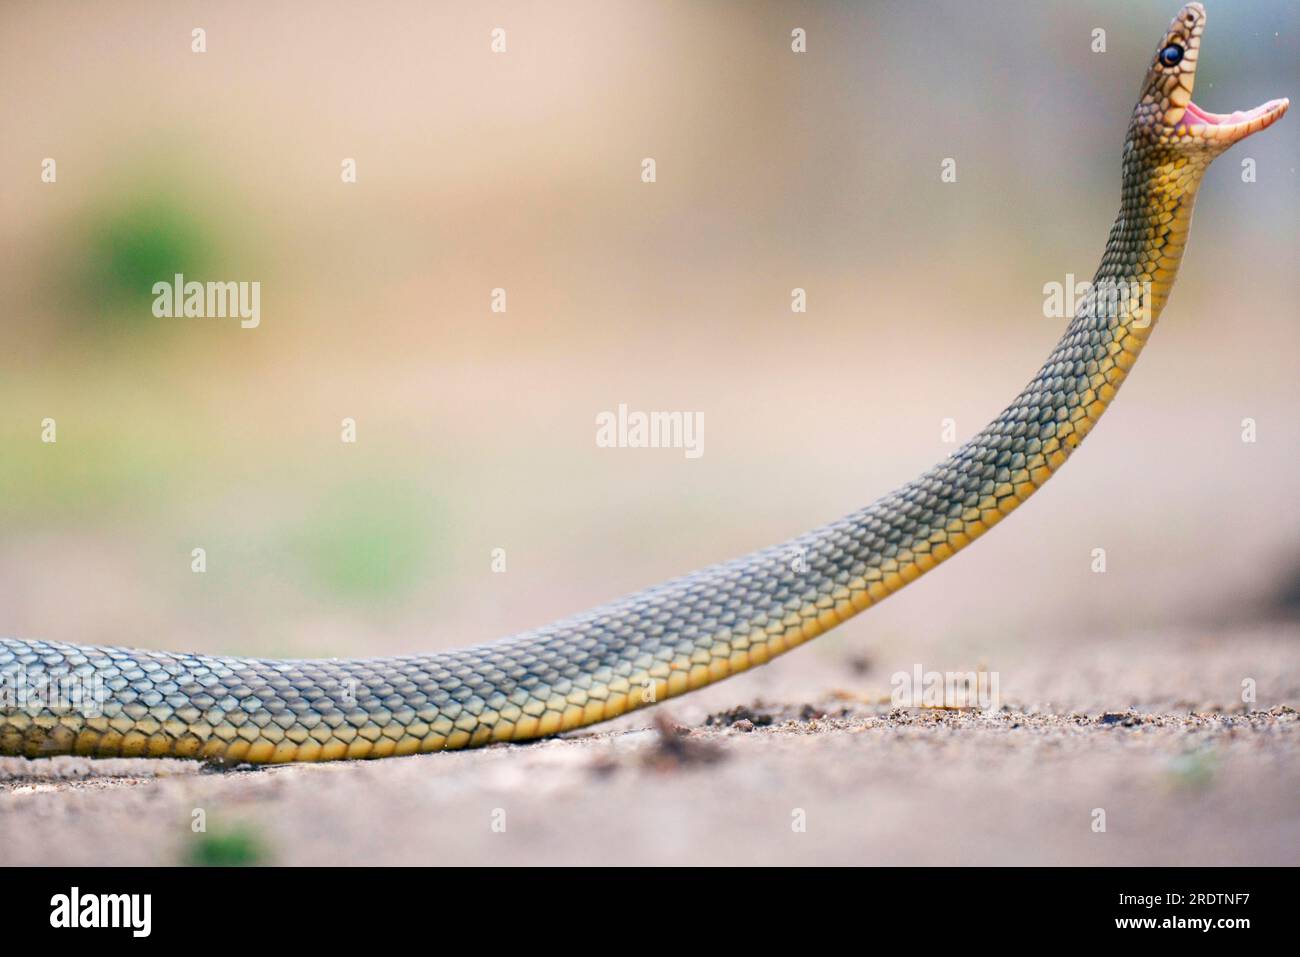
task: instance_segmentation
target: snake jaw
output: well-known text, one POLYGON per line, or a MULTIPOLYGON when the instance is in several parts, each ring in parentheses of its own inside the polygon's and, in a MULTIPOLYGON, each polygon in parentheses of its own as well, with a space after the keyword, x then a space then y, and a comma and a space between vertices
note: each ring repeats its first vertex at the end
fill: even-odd
POLYGON ((1183 115, 1175 126, 1175 132, 1181 137, 1193 137, 1223 148, 1230 146, 1261 130, 1268 128, 1285 114, 1289 107, 1289 99, 1280 97, 1247 111, 1236 111, 1230 114, 1217 114, 1203 110, 1190 100, 1183 115))

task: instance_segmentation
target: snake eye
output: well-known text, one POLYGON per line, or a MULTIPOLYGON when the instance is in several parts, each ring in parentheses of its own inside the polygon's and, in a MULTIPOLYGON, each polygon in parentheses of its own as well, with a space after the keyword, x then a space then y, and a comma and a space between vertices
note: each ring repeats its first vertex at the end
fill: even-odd
POLYGON ((1160 62, 1167 67, 1171 67, 1175 66, 1183 59, 1184 51, 1183 47, 1177 44, 1171 43, 1161 50, 1159 57, 1160 62))

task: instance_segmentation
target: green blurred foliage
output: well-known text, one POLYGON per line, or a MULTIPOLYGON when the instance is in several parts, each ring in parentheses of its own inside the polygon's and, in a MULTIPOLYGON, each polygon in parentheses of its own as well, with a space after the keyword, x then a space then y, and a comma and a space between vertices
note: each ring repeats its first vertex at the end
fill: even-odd
POLYGON ((195 841, 189 850, 184 863, 193 866, 227 867, 234 866, 256 866, 268 863, 269 857, 264 843, 257 833, 250 828, 236 827, 225 830, 206 832, 195 835, 195 841))
POLYGON ((77 272, 72 284, 74 294, 71 309, 79 329, 114 336, 148 331, 153 336, 166 335, 179 327, 174 323, 161 323, 152 316, 153 286, 158 281, 171 282, 176 273, 201 281, 208 279, 218 258, 220 219, 184 200, 178 187, 166 186, 112 192, 112 197, 87 212, 79 225, 77 272))
POLYGON ((433 578, 438 555, 434 543, 446 538, 437 504, 426 488, 376 478, 355 480, 332 489, 315 505, 310 516, 290 533, 284 546, 298 565, 306 571, 312 587, 335 601, 360 605, 382 604, 401 598, 422 581, 433 578))
MULTIPOLYGON (((0 428, 0 442, 9 450, 6 469, 0 483, 0 517, 11 532, 26 526, 47 528, 62 523, 81 523, 112 510, 158 503, 195 486, 202 470, 201 443, 194 441, 195 431, 170 416, 161 416, 137 396, 117 390, 98 413, 86 412, 80 405, 72 406, 79 414, 56 415, 58 441, 50 444, 39 441, 40 419, 9 421, 0 428), (160 424, 156 431, 121 429, 121 421, 160 424)), ((113 385, 100 382, 100 390, 113 390, 113 385)))

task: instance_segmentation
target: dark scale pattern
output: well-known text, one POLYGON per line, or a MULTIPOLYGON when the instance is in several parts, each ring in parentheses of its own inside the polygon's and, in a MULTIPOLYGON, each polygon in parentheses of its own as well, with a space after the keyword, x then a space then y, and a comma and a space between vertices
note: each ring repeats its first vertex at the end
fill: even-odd
POLYGON ((166 755, 254 762, 376 757, 536 737, 600 721, 742 671, 816 636, 902 587, 982 534, 1045 482, 1093 426, 1134 363, 1169 293, 1187 236, 1196 188, 1209 161, 1234 140, 1201 127, 1178 129, 1180 90, 1190 91, 1204 17, 1196 4, 1185 7, 1156 51, 1177 40, 1187 54, 1171 68, 1154 59, 1124 145, 1122 202, 1095 280, 1125 282, 1148 291, 1149 318, 1125 300, 1110 309, 1095 286, 1038 374, 998 418, 945 461, 872 505, 791 541, 663 584, 526 634, 448 653, 381 659, 276 661, 92 648, 48 642, 0 639, 0 739, 0 754, 166 755), (39 690, 50 675, 84 692, 81 703, 35 694, 21 702, 19 689, 39 690))

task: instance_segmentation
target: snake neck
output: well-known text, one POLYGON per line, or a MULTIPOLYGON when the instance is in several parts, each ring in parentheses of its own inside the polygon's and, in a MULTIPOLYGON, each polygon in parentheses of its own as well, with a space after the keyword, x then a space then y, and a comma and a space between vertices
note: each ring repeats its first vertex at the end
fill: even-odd
POLYGON ((1144 141, 1141 132, 1131 127, 1123 150, 1121 203, 1093 283, 1093 290, 1075 316, 1082 316, 1086 324, 1099 317, 1111 319, 1110 328, 1146 340, 1167 303, 1186 247, 1197 192, 1212 156, 1188 156, 1144 141))
POLYGON ((1057 471, 1105 412, 1135 363, 1168 300, 1186 246, 1197 189, 1210 159, 1187 158, 1144 141, 1138 131, 1131 130, 1123 151, 1121 203, 1097 271, 1060 340, 1031 381, 1002 413, 943 463, 861 511, 811 534, 798 548, 816 550, 832 543, 842 549, 846 530, 857 545, 855 575, 845 580, 843 563, 827 568, 821 587, 844 596, 829 607, 823 597, 817 631, 888 596, 971 543, 1025 501, 1057 471))
MULTIPOLYGON (((1074 428, 1067 428, 1061 451, 1068 455, 1107 408, 1147 342, 1170 297, 1187 244, 1198 189, 1211 157, 1190 157, 1143 142, 1139 134, 1131 129, 1123 151, 1121 202, 1098 269, 1069 326, 1033 381, 1010 408, 1035 400, 1044 413, 1063 414, 1074 428), (1050 393, 1043 404, 1042 384, 1057 382, 1062 371, 1079 371, 1081 357, 1083 374, 1064 379, 1064 389, 1050 393)), ((1060 466, 1058 457, 1050 467, 1060 466)))

